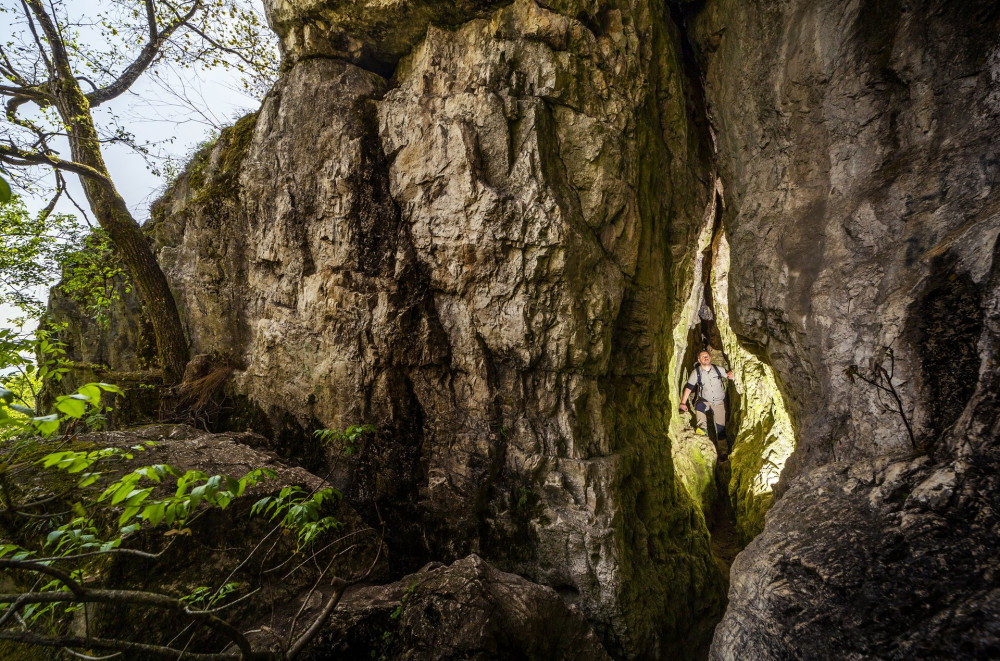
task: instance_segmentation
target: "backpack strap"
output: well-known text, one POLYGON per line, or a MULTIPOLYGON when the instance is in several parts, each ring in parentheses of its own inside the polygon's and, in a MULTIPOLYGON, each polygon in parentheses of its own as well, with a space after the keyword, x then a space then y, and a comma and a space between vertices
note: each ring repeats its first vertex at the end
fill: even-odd
POLYGON ((701 398, 702 388, 702 378, 700 364, 696 363, 695 367, 695 371, 697 378, 697 386, 695 394, 697 400, 701 398))
POLYGON ((713 367, 720 380, 724 383, 725 383, 725 379, 718 366, 713 364, 713 367))

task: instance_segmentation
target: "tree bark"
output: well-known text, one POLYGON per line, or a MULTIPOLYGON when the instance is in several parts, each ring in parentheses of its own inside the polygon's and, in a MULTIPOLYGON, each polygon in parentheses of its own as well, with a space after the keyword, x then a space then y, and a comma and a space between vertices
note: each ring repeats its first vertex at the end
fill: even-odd
POLYGON ((105 175, 105 182, 93 177, 79 176, 90 206, 101 227, 106 231, 117 250, 137 291, 152 325, 165 384, 177 383, 183 375, 189 356, 187 341, 172 292, 139 224, 129 211, 125 202, 114 186, 101 152, 98 134, 91 115, 89 103, 75 79, 60 76, 60 89, 57 95, 57 108, 67 128, 73 161, 86 165, 105 175))

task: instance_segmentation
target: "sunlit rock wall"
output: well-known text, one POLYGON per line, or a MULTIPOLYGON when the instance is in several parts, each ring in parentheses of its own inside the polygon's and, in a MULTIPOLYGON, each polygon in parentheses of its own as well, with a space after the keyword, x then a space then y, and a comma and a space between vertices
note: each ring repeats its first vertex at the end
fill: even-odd
POLYGON ((866 369, 873 358, 889 365, 884 349, 895 351, 895 382, 918 441, 933 443, 956 421, 961 407, 943 405, 947 395, 967 400, 976 383, 957 374, 978 371, 977 345, 983 322, 979 302, 999 227, 997 195, 991 193, 997 178, 997 29, 994 3, 876 2, 734 2, 720 0, 708 3, 694 21, 712 117, 718 133, 719 168, 726 192, 725 225, 732 250, 729 303, 734 331, 775 368, 802 441, 794 461, 802 466, 909 449, 911 444, 899 413, 887 413, 871 387, 853 383, 844 372, 852 364, 866 369))
POLYGON ((157 208, 150 232, 178 297, 195 353, 213 354, 235 368, 230 391, 258 410, 233 419, 238 423, 340 428, 363 421, 380 429, 349 457, 330 449, 333 479, 364 514, 384 518, 394 560, 411 568, 430 558, 449 560, 474 552, 555 589, 585 613, 613 654, 634 657, 688 657, 705 645, 722 606, 722 581, 710 554, 705 523, 674 474, 667 428, 677 401, 670 374, 675 316, 690 289, 695 240, 711 197, 709 136, 681 56, 680 34, 660 4, 645 1, 601 3, 517 1, 503 6, 408 2, 369 12, 365 3, 269 3, 270 18, 284 40, 286 70, 260 109, 203 152, 157 208))
POLYGON ((713 242, 711 283, 715 318, 730 367, 734 373, 737 396, 731 399, 739 404, 739 411, 734 411, 729 429, 731 450, 730 455, 730 475, 727 494, 733 506, 740 544, 746 544, 763 530, 765 514, 774 502, 774 492, 788 460, 796 449, 795 433, 787 412, 783 397, 777 385, 773 369, 768 364, 745 348, 732 329, 729 314, 729 277, 730 247, 724 232, 719 232, 713 242))
POLYGON ((719 151, 719 171, 726 190, 724 220, 730 246, 729 305, 731 325, 741 343, 774 369, 799 445, 785 466, 765 529, 733 563, 729 608, 715 634, 712 659, 825 658, 833 650, 843 658, 989 658, 1000 650, 997 554, 997 315, 1000 147, 1000 7, 993 2, 790 2, 711 0, 692 19, 719 151), (893 374, 882 392, 847 372, 852 365, 869 377, 880 365, 893 374))

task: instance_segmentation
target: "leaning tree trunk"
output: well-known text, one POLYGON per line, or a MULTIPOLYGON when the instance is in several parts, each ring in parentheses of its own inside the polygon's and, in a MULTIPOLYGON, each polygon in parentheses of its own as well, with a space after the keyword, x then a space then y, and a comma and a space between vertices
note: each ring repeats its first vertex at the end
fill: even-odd
POLYGON ((127 272, 137 290, 153 329, 164 380, 167 384, 176 383, 182 377, 188 358, 188 346, 176 305, 165 276, 154 256, 140 227, 113 184, 102 156, 98 134, 91 115, 89 103, 76 81, 63 79, 58 109, 67 127, 73 160, 104 175, 104 180, 81 175, 80 179, 92 210, 100 225, 108 234, 123 262, 127 272))

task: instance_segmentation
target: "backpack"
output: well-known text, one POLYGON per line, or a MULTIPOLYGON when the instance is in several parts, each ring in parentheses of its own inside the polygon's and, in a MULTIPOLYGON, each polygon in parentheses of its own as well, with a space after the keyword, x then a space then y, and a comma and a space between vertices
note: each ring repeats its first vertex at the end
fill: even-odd
MULTIPOLYGON (((697 377, 697 383, 695 393, 695 403, 702 399, 702 390, 703 388, 700 364, 696 363, 695 370, 697 377)), ((729 398, 727 384, 728 386, 727 379, 716 364, 711 365, 724 385, 725 397, 726 405, 728 410, 728 400, 729 398)))

